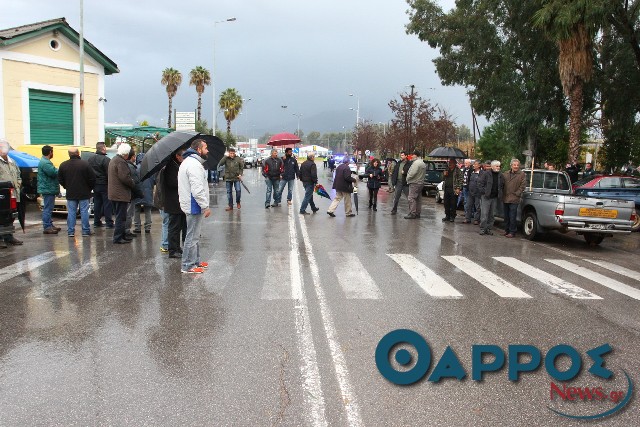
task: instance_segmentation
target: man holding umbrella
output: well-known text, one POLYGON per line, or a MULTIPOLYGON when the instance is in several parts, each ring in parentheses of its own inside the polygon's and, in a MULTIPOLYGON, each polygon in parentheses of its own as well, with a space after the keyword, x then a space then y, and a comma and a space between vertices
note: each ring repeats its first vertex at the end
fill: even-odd
MULTIPOLYGON (((20 194, 22 185, 22 181, 19 168, 15 163, 8 155, 10 147, 9 142, 0 138, 0 181, 7 181, 12 182, 16 195, 17 202, 20 204, 20 194)), ((0 248, 7 248, 7 244, 16 245, 21 245, 24 243, 17 239, 11 234, 5 234, 0 237, 0 248)))
POLYGON ((224 210, 229 211, 233 211, 233 190, 235 186, 237 208, 240 209, 241 205, 240 201, 241 197, 241 184, 244 167, 244 163, 242 159, 236 156, 235 148, 228 148, 228 155, 223 157, 218 164, 217 167, 224 166, 224 178, 226 187, 228 202, 228 207, 224 210))
POLYGON ((351 176, 351 171, 349 167, 350 156, 345 155, 343 159, 342 164, 337 167, 333 184, 333 187, 336 191, 336 195, 327 212, 330 217, 335 217, 334 213, 340 201, 344 198, 344 204, 346 217, 353 217, 356 215, 352 213, 351 200, 351 195, 354 191, 353 183, 357 180, 351 176))
POLYGON ((266 184, 267 188, 266 192, 265 209, 272 207, 276 207, 280 206, 280 199, 279 186, 280 180, 284 171, 284 164, 282 159, 278 158, 276 149, 271 149, 271 155, 264 163, 262 173, 266 180, 266 184), (272 193, 273 192, 274 203, 270 205, 272 193))

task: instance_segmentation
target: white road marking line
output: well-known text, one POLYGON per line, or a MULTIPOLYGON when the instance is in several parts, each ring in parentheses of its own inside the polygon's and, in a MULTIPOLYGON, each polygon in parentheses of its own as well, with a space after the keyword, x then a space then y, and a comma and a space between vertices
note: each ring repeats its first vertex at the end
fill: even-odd
POLYGON ((290 262, 290 277, 293 297, 296 301, 295 310, 295 323, 297 335, 298 349, 303 361, 301 368, 301 373, 304 380, 304 399, 305 405, 309 410, 311 424, 315 426, 328 426, 325 413, 325 403, 314 342, 306 297, 304 292, 303 279, 299 269, 300 263, 300 251, 293 212, 289 210, 288 214, 289 232, 291 249, 290 262))
POLYGON ((209 266, 206 273, 213 272, 213 274, 205 274, 205 288, 210 292, 219 292, 223 290, 229 282, 233 275, 237 273, 237 268, 243 252, 225 251, 215 251, 211 258, 208 260, 209 266))
POLYGON ((624 276, 640 281, 640 273, 615 264, 604 261, 585 259, 583 260, 594 264, 624 276))
POLYGON ((640 290, 610 278, 601 274, 567 261, 554 259, 546 259, 546 261, 550 262, 574 273, 597 283, 608 288, 621 293, 637 300, 640 300, 640 290))
POLYGON ((464 296, 442 278, 423 264, 412 255, 408 254, 386 254, 392 259, 428 294, 433 297, 442 298, 461 298, 464 296))
POLYGON ((465 273, 470 276, 501 297, 506 298, 533 298, 520 289, 490 271, 471 261, 467 258, 462 256, 443 256, 443 258, 465 273))
MULTIPOLYGON (((309 263, 309 267, 315 290, 322 320, 334 366, 336 377, 340 390, 348 425, 354 427, 358 427, 363 425, 358 402, 350 381, 346 360, 339 342, 337 332, 333 320, 332 314, 321 284, 318 264, 313 253, 312 245, 310 240, 305 221, 300 220, 300 215, 296 214, 301 228, 302 239, 305 243, 305 253, 309 263)), ((296 198, 295 207, 295 211, 299 213, 299 200, 296 198)))
POLYGON ((40 266, 59 258, 69 255, 69 252, 45 252, 45 253, 35 256, 29 258, 0 269, 0 283, 2 283, 17 276, 25 273, 40 266))
POLYGON ((357 254, 346 252, 328 252, 333 264, 335 273, 340 284, 348 299, 381 299, 381 293, 374 281, 356 255, 357 254))
POLYGON ((573 284, 544 271, 534 267, 519 260, 511 257, 494 257, 494 259, 548 286, 554 290, 576 299, 602 299, 601 297, 573 284))
MULTIPOLYGON (((292 299, 292 275, 283 275, 282 272, 291 271, 291 253, 281 252, 279 253, 272 253, 268 256, 263 288, 261 294, 261 299, 268 300, 292 299)), ((294 299, 300 299, 299 293, 294 299)))

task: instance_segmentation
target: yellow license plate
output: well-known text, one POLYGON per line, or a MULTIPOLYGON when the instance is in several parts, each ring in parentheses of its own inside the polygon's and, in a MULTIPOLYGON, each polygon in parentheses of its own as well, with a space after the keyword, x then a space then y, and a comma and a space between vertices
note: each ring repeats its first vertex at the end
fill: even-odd
POLYGON ((614 210, 587 208, 580 208, 579 212, 579 216, 593 217, 598 218, 617 218, 618 214, 618 210, 614 210))

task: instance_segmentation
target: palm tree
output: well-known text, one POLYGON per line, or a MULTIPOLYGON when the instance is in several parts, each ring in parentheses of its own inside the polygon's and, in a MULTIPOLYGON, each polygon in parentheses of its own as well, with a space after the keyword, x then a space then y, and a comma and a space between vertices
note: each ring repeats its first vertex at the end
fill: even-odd
POLYGON ((189 86, 195 86, 198 96, 197 116, 197 120, 200 121, 201 119, 201 104, 202 106, 201 98, 206 86, 211 84, 211 77, 209 71, 201 66, 196 66, 190 73, 190 77, 189 86))
POLYGON ((243 101, 241 95, 233 88, 229 88, 221 93, 219 103, 220 109, 224 111, 224 115, 227 122, 227 133, 230 134, 231 132, 231 122, 236 119, 242 109, 243 101))
POLYGON ((558 61, 560 78, 565 96, 569 97, 570 109, 569 127, 570 135, 568 161, 572 163, 577 162, 580 150, 580 139, 582 127, 583 97, 583 87, 592 77, 594 65, 593 60, 593 40, 600 26, 604 21, 606 2, 587 0, 540 0, 542 7, 534 16, 534 25, 544 30, 551 38, 557 42, 559 53, 558 61))
POLYGON ((171 128, 172 108, 172 99, 175 95, 182 81, 182 76, 180 72, 172 68, 166 68, 162 73, 161 84, 166 86, 166 90, 169 100, 169 111, 167 123, 167 127, 171 128))

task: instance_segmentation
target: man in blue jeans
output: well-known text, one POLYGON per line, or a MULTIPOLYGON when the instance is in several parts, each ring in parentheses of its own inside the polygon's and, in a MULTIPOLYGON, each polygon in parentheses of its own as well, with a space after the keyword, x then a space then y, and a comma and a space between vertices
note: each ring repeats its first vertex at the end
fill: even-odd
POLYGON ((83 237, 87 237, 93 234, 90 228, 89 219, 89 201, 92 196, 92 191, 95 185, 96 177, 93 169, 86 160, 81 160, 79 151, 77 147, 73 147, 68 150, 69 156, 69 160, 64 161, 60 166, 58 173, 58 182, 66 189, 67 209, 67 231, 69 237, 75 237, 75 231, 76 217, 79 206, 80 210, 83 237))
POLYGON ((37 192, 42 195, 43 203, 42 217, 44 234, 56 235, 61 229, 53 225, 52 218, 52 214, 55 202, 55 196, 59 193, 58 170, 51 161, 54 155, 52 146, 46 145, 42 148, 42 157, 39 163, 37 181, 37 192))
POLYGON ((228 150, 228 154, 222 158, 218 164, 218 167, 224 167, 224 177, 227 193, 228 205, 226 211, 233 211, 233 190, 235 189, 237 209, 241 209, 241 205, 240 201, 241 197, 241 182, 244 169, 244 162, 241 158, 237 156, 234 148, 230 147, 228 150))
POLYGON ((315 154, 310 152, 307 156, 307 160, 300 166, 299 173, 299 178, 303 185, 305 192, 304 198, 301 204, 299 213, 302 215, 310 215, 306 210, 307 205, 310 205, 313 212, 314 213, 319 210, 314 203, 313 198, 314 187, 318 180, 317 175, 317 168, 315 162, 315 154))
POLYGON ((516 220, 517 218, 517 211, 521 198, 526 186, 526 177, 523 171, 520 170, 520 163, 518 159, 512 159, 510 163, 510 170, 503 173, 503 203, 505 232, 504 236, 508 238, 515 237, 517 226, 516 220))
POLYGON ((272 207, 276 207, 280 206, 280 197, 279 188, 280 180, 284 171, 284 165, 282 159, 278 158, 276 149, 273 149, 269 158, 265 160, 263 167, 262 173, 265 178, 265 182, 267 188, 266 192, 265 209, 272 207), (270 205, 273 192, 274 203, 270 205))
POLYGON ((180 207, 186 216, 187 231, 183 248, 181 273, 201 274, 208 267, 208 263, 200 261, 199 243, 203 218, 209 217, 211 212, 209 206, 209 189, 203 165, 207 158, 208 152, 206 141, 197 138, 182 156, 184 160, 180 164, 178 174, 178 192, 180 207))
POLYGON ((292 148, 285 148, 285 157, 282 158, 284 170, 279 186, 278 191, 279 195, 277 200, 281 200, 285 185, 289 187, 288 188, 287 201, 288 205, 292 205, 292 191, 295 180, 299 174, 299 168, 297 159, 292 155, 292 148))

